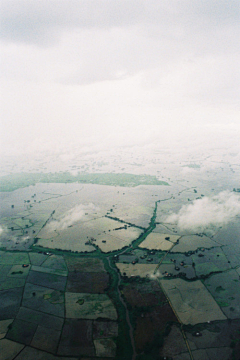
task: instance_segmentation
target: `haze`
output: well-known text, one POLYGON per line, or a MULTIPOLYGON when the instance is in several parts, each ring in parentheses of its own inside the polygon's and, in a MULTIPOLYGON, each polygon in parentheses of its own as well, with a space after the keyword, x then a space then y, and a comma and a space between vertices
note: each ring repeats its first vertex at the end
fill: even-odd
POLYGON ((52 152, 70 150, 76 146, 80 149, 110 149, 114 146, 154 145, 162 147, 170 146, 174 149, 185 147, 214 147, 224 146, 238 152, 239 122, 239 1, 197 1, 115 0, 56 1, 2 0, 1 5, 1 154, 6 155, 32 154, 42 151, 52 152))

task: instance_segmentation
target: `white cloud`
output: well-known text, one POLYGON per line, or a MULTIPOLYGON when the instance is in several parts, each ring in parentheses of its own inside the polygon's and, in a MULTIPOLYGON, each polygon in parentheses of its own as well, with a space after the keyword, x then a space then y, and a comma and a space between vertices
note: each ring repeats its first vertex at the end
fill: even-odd
POLYGON ((4 232, 4 230, 2 226, 0 226, 0 237, 4 232))
POLYGON ((237 216, 240 216, 240 194, 228 191, 224 191, 213 197, 205 197, 201 199, 194 200, 192 204, 182 206, 182 207, 178 213, 174 213, 168 216, 164 222, 177 224, 177 225, 181 230, 185 230, 202 231, 210 227, 215 226, 217 227, 227 225, 231 221, 237 216))
POLYGON ((98 210, 98 208, 93 204, 91 203, 87 205, 80 204, 75 206, 66 213, 59 219, 57 220, 53 220, 48 224, 47 224, 45 229, 51 231, 59 231, 64 230, 70 226, 74 225, 78 222, 84 217, 86 213, 88 214, 92 214, 98 210))
POLYGON ((160 277, 164 277, 163 276, 160 272, 160 271, 155 272, 157 273, 153 273, 149 274, 149 278, 152 280, 156 280, 160 277))

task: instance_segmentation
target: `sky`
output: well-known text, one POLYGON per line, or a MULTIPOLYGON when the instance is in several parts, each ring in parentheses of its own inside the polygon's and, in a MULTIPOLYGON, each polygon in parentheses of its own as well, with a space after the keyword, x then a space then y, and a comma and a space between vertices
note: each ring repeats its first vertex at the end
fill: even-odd
POLYGON ((180 0, 40 0, 0 0, 1 25, 0 40, 1 64, 1 95, 0 102, 1 132, 1 151, 2 155, 35 152, 43 149, 52 150, 75 144, 82 146, 95 143, 110 146, 143 143, 158 138, 162 141, 176 138, 185 143, 194 133, 202 142, 206 133, 222 141, 230 141, 240 135, 240 85, 240 59, 239 32, 240 0, 180 0))

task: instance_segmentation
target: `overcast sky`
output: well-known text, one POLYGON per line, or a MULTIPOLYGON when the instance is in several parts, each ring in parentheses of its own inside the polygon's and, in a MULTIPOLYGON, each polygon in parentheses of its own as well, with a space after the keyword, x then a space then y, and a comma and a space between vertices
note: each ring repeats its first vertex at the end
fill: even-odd
POLYGON ((1 147, 3 153, 16 153, 75 143, 84 144, 90 139, 104 142, 111 138, 117 143, 125 140, 135 142, 164 134, 169 135, 173 131, 183 138, 192 131, 209 129, 227 134, 229 130, 236 134, 240 128, 239 74, 240 54, 239 35, 240 5, 239 0, 104 0, 2 0, 1 5, 1 31, 0 40, 1 62, 1 147))

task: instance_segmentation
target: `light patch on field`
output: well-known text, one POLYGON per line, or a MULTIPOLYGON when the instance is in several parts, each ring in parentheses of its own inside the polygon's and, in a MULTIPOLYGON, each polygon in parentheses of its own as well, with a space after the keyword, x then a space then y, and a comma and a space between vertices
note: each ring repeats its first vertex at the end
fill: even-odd
POLYGON ((54 238, 58 236, 58 233, 55 231, 49 231, 48 228, 44 227, 44 229, 43 227, 39 233, 38 232, 38 237, 40 237, 42 239, 50 239, 54 238))
POLYGON ((99 294, 79 293, 75 293, 65 292, 66 308, 66 317, 69 318, 90 319, 105 318, 113 320, 117 320, 117 313, 115 308, 112 302, 109 297, 105 294, 99 294))
POLYGON ((182 236, 179 242, 171 251, 174 252, 182 252, 194 251, 198 249, 199 248, 210 248, 212 247, 221 246, 221 245, 207 237, 203 235, 202 236, 194 235, 188 235, 186 236, 182 236))
POLYGON ((160 280, 161 285, 165 291, 172 305, 183 324, 189 324, 194 325, 200 323, 204 323, 208 321, 225 320, 228 318, 224 315, 215 301, 200 280, 192 282, 188 282, 184 280, 180 279, 162 280, 164 279, 160 280))
POLYGON ((8 328, 11 323, 12 323, 14 319, 6 319, 8 320, 4 320, 0 321, 0 339, 4 338, 9 328, 8 328))
MULTIPOLYGON (((148 206, 146 201, 146 205, 139 205, 139 200, 140 202, 142 198, 142 194, 136 193, 134 197, 131 195, 127 194, 128 197, 127 197, 124 202, 122 202, 120 206, 116 208, 114 208, 114 212, 113 215, 122 220, 133 224, 147 228, 151 219, 154 210, 154 206, 148 206), (126 201, 127 198, 130 200, 127 203, 126 201)), ((134 191, 139 191, 139 188, 134 191)))
POLYGON ((115 357, 116 353, 116 346, 115 342, 111 339, 97 339, 99 340, 94 340, 94 344, 96 351, 96 356, 101 357, 115 357))
POLYGON ((15 358, 15 357, 24 347, 24 345, 18 343, 7 339, 4 339, 0 340, 0 349, 1 359, 10 359, 8 360, 15 358))
POLYGON ((14 265, 10 270, 7 276, 10 277, 23 278, 27 277, 28 274, 31 266, 30 267, 27 263, 28 266, 24 267, 21 265, 14 265))
POLYGON ((19 219, 15 219, 14 222, 17 225, 22 228, 29 228, 33 225, 32 224, 29 219, 21 218, 17 218, 19 219))
POLYGON ((66 277, 68 274, 68 272, 63 270, 55 269, 39 266, 34 266, 33 264, 32 269, 34 271, 40 272, 53 274, 57 275, 64 276, 66 277))
POLYGON ((157 266, 157 264, 132 264, 116 263, 117 268, 120 270, 121 274, 121 275, 125 275, 129 277, 134 276, 139 276, 143 278, 148 277, 152 277, 157 266))
POLYGON ((181 236, 175 235, 163 234, 155 233, 151 232, 147 237, 139 246, 139 247, 148 249, 153 250, 158 250, 167 251, 171 249, 176 242, 180 237, 181 236))

